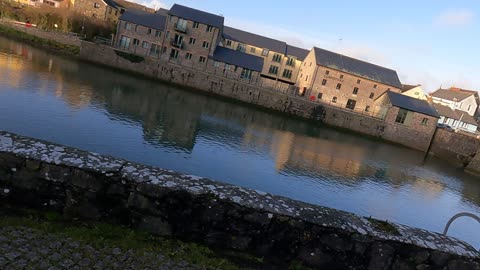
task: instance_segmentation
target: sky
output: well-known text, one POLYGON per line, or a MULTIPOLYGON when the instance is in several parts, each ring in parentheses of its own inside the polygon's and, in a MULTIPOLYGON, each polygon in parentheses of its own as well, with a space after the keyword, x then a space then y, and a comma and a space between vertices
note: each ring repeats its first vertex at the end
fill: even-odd
POLYGON ((276 0, 245 0, 241 1, 205 0, 133 0, 151 7, 169 8, 176 3, 224 16, 226 25, 284 41, 290 44, 310 50, 314 46, 333 51, 396 70, 403 84, 421 84, 426 92, 431 92, 441 87, 445 88, 453 86, 480 91, 480 0, 462 0, 450 1, 442 0, 404 1, 350 0, 323 1, 319 0, 298 0, 294 1, 276 0))

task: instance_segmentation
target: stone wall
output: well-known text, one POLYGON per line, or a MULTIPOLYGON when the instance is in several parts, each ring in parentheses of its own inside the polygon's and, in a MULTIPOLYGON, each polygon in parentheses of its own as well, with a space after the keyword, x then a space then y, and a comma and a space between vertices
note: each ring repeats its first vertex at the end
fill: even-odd
POLYGON ((156 234, 205 243, 213 247, 233 249, 255 254, 281 266, 295 260, 308 266, 324 269, 480 269, 480 255, 474 248, 463 242, 453 238, 399 224, 389 223, 357 216, 350 213, 313 205, 257 191, 221 183, 198 177, 146 166, 28 138, 0 131, 0 203, 62 211, 65 217, 112 222, 126 225, 156 234))
POLYGON ((466 171, 472 174, 478 175, 480 178, 480 148, 479 148, 475 156, 471 161, 466 168, 466 171))
POLYGON ((480 148, 480 139, 470 136, 439 128, 437 130, 432 142, 430 153, 432 155, 451 162, 458 165, 463 167, 467 166, 476 155, 480 148))
POLYGON ((80 47, 81 43, 80 38, 77 36, 64 33, 60 32, 50 31, 45 31, 37 28, 31 27, 27 27, 15 24, 7 20, 0 20, 0 23, 16 30, 21 31, 26 33, 43 39, 56 41, 56 42, 64 44, 69 45, 80 47))
POLYGON ((133 63, 117 55, 113 48, 94 44, 82 41, 80 57, 86 60, 119 69, 130 71, 207 93, 221 96, 296 116, 321 122, 333 126, 351 130, 393 142, 425 152, 430 144, 431 134, 423 134, 417 130, 401 125, 386 122, 380 119, 349 111, 337 107, 310 101, 303 98, 260 87, 256 85, 242 82, 206 72, 178 65, 174 62, 163 61, 147 57, 141 63, 133 63))

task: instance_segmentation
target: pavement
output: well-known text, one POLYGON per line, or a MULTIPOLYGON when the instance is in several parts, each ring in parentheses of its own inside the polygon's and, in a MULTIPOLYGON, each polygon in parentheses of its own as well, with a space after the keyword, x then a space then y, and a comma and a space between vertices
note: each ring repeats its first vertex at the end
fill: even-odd
POLYGON ((156 269, 204 269, 183 261, 173 260, 164 254, 143 252, 137 252, 133 250, 124 250, 113 247, 95 248, 87 244, 73 240, 59 234, 46 234, 31 228, 14 226, 16 227, 6 227, 0 228, 0 270, 27 269, 44 270, 54 270, 67 269, 71 270, 90 269, 156 269))

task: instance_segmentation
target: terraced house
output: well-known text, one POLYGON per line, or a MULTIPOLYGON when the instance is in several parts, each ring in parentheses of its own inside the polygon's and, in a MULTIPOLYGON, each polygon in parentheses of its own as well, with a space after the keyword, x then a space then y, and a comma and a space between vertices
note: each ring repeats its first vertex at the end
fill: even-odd
POLYGON ((271 84, 273 80, 293 85, 296 83, 297 78, 300 68, 302 62, 308 53, 308 50, 289 45, 285 42, 262 36, 255 34, 226 26, 225 25, 222 46, 236 50, 263 58, 264 63, 261 75, 262 78, 270 79, 271 81, 265 81, 271 84))
POLYGON ((396 71, 326 50, 314 47, 309 53, 303 62, 297 82, 300 93, 311 100, 330 104, 352 110, 369 113, 377 109, 375 103, 375 99, 388 91, 399 93, 402 91, 402 85, 397 75, 396 71))

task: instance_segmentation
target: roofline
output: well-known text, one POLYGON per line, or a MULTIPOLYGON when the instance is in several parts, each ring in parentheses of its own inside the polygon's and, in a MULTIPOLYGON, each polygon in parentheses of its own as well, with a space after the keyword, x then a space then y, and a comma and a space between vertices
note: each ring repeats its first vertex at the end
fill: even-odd
POLYGON ((146 25, 133 22, 121 19, 119 19, 119 23, 121 21, 132 23, 136 23, 134 24, 142 26, 149 28, 157 30, 162 30, 160 31, 164 32, 164 29, 162 29, 151 27, 146 25))
MULTIPOLYGON (((278 42, 285 43, 285 52, 282 53, 285 55, 286 55, 288 44, 284 41, 279 40, 265 36, 257 34, 251 32, 236 28, 226 25, 225 24, 223 28, 227 27, 233 29, 247 33, 253 35, 258 36, 276 41, 278 42)), ((273 50, 263 47, 263 49, 269 49, 267 50, 274 52, 281 53, 283 52, 278 52, 274 50, 273 50)), ((246 45, 254 46, 258 48, 262 48, 257 46, 245 43, 246 45)), ((237 40, 233 40, 232 38, 233 41, 240 42, 244 43, 243 41, 237 40)), ((228 39, 226 38, 225 38, 222 34, 223 38, 228 39)))

